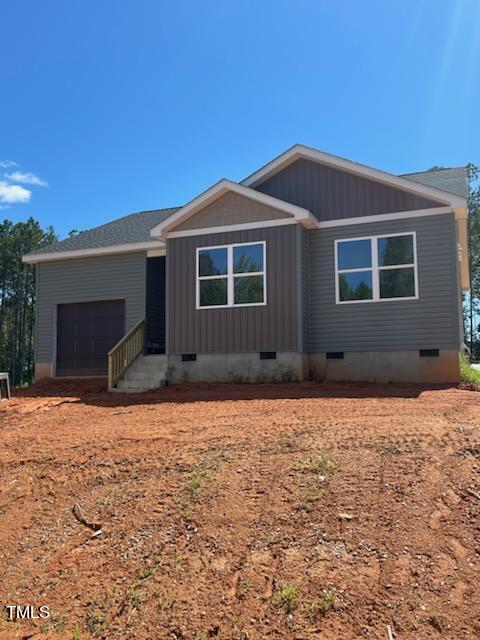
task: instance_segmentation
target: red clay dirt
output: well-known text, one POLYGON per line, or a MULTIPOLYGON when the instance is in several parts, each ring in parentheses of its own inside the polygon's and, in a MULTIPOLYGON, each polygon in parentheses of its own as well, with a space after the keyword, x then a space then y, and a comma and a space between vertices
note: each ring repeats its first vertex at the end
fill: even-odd
POLYGON ((473 638, 480 637, 480 393, 465 389, 308 383, 279 385, 181 385, 135 396, 106 394, 103 381, 48 382, 17 392, 13 400, 0 404, 0 604, 49 605, 50 619, 8 622, 5 612, 0 620, 0 638, 64 639, 113 638, 200 640, 318 639, 323 640, 387 639, 387 625, 396 639, 473 638), (100 535, 77 520, 71 509, 77 503, 88 521, 101 523, 100 535))

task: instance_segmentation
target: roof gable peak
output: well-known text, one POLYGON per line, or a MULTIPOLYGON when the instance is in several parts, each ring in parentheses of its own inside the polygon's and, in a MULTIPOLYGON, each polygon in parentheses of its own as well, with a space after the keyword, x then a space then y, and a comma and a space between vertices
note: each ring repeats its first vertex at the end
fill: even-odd
POLYGON ((224 178, 190 201, 171 216, 152 228, 150 235, 154 238, 163 238, 175 229, 180 223, 185 221, 227 193, 232 192, 249 199, 288 214, 294 219, 308 228, 318 227, 318 221, 308 210, 272 196, 267 195, 243 185, 224 178))
POLYGON ((269 178, 278 173, 299 159, 304 159, 322 164, 372 180, 379 182, 392 187, 437 201, 442 204, 454 207, 466 207, 466 199, 462 197, 438 188, 415 182, 405 177, 396 175, 359 163, 300 144, 295 144, 284 152, 243 180, 240 184, 254 189, 269 178))

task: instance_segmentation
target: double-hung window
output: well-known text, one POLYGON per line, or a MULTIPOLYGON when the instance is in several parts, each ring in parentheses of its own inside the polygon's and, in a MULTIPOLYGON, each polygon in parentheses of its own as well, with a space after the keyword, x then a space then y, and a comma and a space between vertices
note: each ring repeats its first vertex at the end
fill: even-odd
POLYGON ((197 248, 197 278, 196 287, 197 309, 261 305, 266 305, 265 241, 252 243, 240 243, 227 245, 197 248))
POLYGON ((359 302, 418 299, 418 285, 415 232, 406 233, 339 240, 335 241, 336 283, 336 304, 359 302))

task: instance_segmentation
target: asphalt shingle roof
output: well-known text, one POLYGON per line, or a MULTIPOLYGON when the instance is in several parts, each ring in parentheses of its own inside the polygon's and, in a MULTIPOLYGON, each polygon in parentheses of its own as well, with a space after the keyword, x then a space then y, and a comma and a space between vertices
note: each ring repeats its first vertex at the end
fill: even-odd
POLYGON ((97 227, 87 230, 68 238, 35 251, 34 254, 50 253, 85 249, 100 248, 123 244, 151 241, 150 231, 153 227, 177 211, 179 207, 171 208, 134 213, 97 227))
MULTIPOLYGON (((180 207, 155 210, 134 213, 92 229, 81 232, 76 235, 33 252, 35 254, 53 253, 76 250, 100 248, 123 244, 143 242, 151 240, 150 231, 153 227, 177 211, 180 207)), ((467 184, 466 171, 464 167, 457 167, 402 175, 401 177, 433 187, 438 188, 463 197, 467 197, 467 184)))
POLYGON ((401 177, 452 193, 462 197, 467 197, 468 193, 468 187, 467 176, 465 167, 450 168, 440 169, 415 173, 403 174, 401 177))

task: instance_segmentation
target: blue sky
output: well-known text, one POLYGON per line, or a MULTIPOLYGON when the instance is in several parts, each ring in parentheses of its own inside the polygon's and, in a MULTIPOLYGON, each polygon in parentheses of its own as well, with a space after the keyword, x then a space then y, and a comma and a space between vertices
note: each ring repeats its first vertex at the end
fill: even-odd
POLYGON ((434 165, 455 166, 480 161, 480 2, 476 0, 311 0, 242 0, 167 2, 160 0, 84 0, 77 2, 54 0, 11 2, 2 2, 0 109, 0 163, 17 163, 0 167, 0 217, 22 220, 34 215, 43 225, 52 224, 62 237, 72 228, 85 229, 134 211, 180 205, 224 176, 238 181, 297 141, 396 173, 426 169, 434 165), (33 183, 36 176, 48 186, 33 183))

